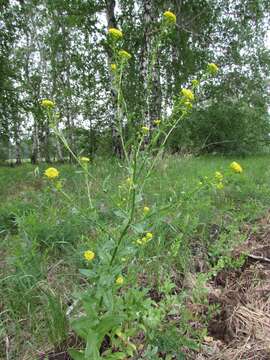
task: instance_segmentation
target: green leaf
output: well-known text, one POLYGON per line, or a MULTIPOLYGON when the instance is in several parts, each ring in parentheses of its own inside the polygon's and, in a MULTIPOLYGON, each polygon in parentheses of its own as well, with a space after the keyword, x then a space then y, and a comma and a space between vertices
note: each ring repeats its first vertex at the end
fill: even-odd
MULTIPOLYGON (((88 331, 86 347, 85 352, 85 358, 90 360, 97 360, 101 359, 99 352, 100 345, 101 343, 99 334, 97 334, 97 332, 90 329, 88 331)), ((103 335, 102 338, 103 340, 103 335)))
POLYGON ((118 353, 114 353, 106 357, 106 360, 122 360, 126 358, 126 354, 122 352, 116 352, 118 353))
POLYGON ((85 359, 84 350, 83 352, 73 349, 68 349, 68 352, 72 359, 75 360, 87 360, 85 359))
POLYGON ((89 278, 95 278, 97 275, 95 271, 87 269, 79 269, 79 272, 83 275, 89 278))

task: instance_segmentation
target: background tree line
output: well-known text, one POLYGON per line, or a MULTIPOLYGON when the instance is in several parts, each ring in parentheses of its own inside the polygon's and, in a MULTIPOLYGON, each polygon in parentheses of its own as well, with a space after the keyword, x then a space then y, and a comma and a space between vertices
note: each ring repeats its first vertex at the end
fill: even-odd
POLYGON ((50 129, 48 121, 40 105, 40 100, 44 98, 54 99, 59 115, 59 126, 65 133, 73 150, 88 155, 99 153, 108 155, 120 153, 114 120, 114 94, 112 86, 111 56, 106 35, 109 27, 119 27, 125 35, 122 46, 132 54, 124 84, 129 119, 134 127, 124 129, 126 137, 144 122, 150 124, 156 119, 163 119, 170 111, 173 100, 183 86, 187 86, 203 72, 208 62, 217 63, 220 69, 218 76, 208 85, 203 88, 189 120, 185 121, 168 143, 168 151, 201 153, 205 152, 240 153, 260 151, 268 144, 270 130, 268 113, 270 52, 266 47, 265 39, 269 26, 270 4, 268 0, 83 0, 67 1, 63 0, 0 0, 0 159, 15 158, 18 164, 22 158, 30 158, 34 164, 43 159, 47 161, 66 159, 67 154, 50 129), (173 31, 169 34, 160 51, 152 73, 150 91, 145 87, 157 25, 163 12, 169 8, 177 15, 177 23, 173 31))

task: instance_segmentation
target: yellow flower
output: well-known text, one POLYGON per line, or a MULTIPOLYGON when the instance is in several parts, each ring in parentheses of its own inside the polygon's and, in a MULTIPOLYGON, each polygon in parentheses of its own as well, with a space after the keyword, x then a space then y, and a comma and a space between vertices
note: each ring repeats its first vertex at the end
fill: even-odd
POLYGON ((193 106, 191 102, 187 101, 185 103, 184 101, 184 106, 185 104, 186 108, 191 110, 193 106))
POLYGON ((90 159, 87 157, 80 157, 80 161, 86 163, 90 162, 90 159))
POLYGON ((121 39, 123 36, 123 34, 121 30, 114 28, 110 28, 108 31, 108 32, 113 38, 117 39, 121 39))
POLYGON ((122 58, 123 60, 127 60, 131 59, 132 55, 126 51, 124 50, 120 50, 118 53, 121 59, 122 58))
POLYGON ((147 232, 146 236, 147 240, 151 240, 153 238, 153 234, 151 232, 147 232))
POLYGON ((191 101, 195 100, 194 99, 194 95, 192 91, 188 89, 184 88, 181 91, 182 96, 188 100, 191 101))
POLYGON ((123 275, 122 277, 121 275, 117 277, 116 281, 115 281, 117 285, 122 285, 124 281, 123 275))
POLYGON ((58 177, 59 176, 59 172, 56 168, 52 167, 49 168, 45 170, 47 171, 44 172, 45 176, 46 176, 50 179, 53 179, 58 177))
POLYGON ((173 12, 169 11, 165 11, 163 14, 164 18, 170 23, 175 24, 176 22, 176 16, 173 12))
POLYGON ((148 241, 147 237, 143 237, 141 241, 141 242, 144 246, 149 240, 148 241))
POLYGON ((233 161, 230 165, 230 168, 236 173, 242 173, 243 171, 243 169, 240 164, 234 161, 234 163, 233 161))
POLYGON ((161 122, 161 120, 159 119, 157 119, 153 121, 153 124, 157 126, 159 126, 161 122))
POLYGON ((221 190, 225 187, 224 186, 222 182, 220 182, 216 184, 216 188, 220 190, 221 190))
POLYGON ((116 71, 117 67, 118 66, 114 63, 111 64, 111 69, 113 72, 116 71))
POLYGON ((191 82, 194 87, 197 87, 199 85, 199 81, 197 79, 193 79, 191 82))
POLYGON ((146 215, 148 212, 149 214, 150 208, 146 206, 145 206, 143 209, 143 213, 146 215))
POLYGON ((52 100, 44 99, 41 101, 41 106, 45 108, 51 109, 52 108, 56 105, 55 104, 52 100))
POLYGON ((217 74, 217 73, 219 69, 217 65, 213 63, 209 63, 208 65, 208 69, 209 73, 213 75, 217 74))
POLYGON ((128 177, 126 180, 126 184, 129 186, 132 186, 133 185, 133 181, 132 178, 128 177))
POLYGON ((148 134, 150 130, 149 127, 145 126, 141 126, 143 127, 141 129, 143 134, 146 135, 148 134))
POLYGON ((90 261, 92 261, 95 257, 95 253, 93 251, 89 250, 88 250, 84 252, 84 256, 85 260, 90 261))
POLYGON ((137 239, 136 242, 138 245, 142 245, 142 240, 141 239, 137 239))
POLYGON ((218 181, 222 181, 223 180, 223 176, 221 172, 217 171, 215 173, 215 177, 218 181))

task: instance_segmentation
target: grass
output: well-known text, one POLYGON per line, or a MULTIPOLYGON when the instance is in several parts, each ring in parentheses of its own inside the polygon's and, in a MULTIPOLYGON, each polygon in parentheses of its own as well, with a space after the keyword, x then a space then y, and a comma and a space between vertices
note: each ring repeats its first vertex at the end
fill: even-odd
MULTIPOLYGON (((40 353, 60 349, 63 343, 70 341, 71 330, 65 313, 74 302, 77 292, 84 288, 86 281, 78 269, 83 267, 83 251, 89 248, 97 249, 103 246, 102 234, 93 225, 84 190, 82 175, 77 167, 69 165, 57 165, 63 179, 65 192, 72 196, 72 206, 56 191, 51 189, 43 176, 45 164, 35 167, 29 164, 14 168, 0 167, 0 251, 1 293, 0 312, 1 316, 0 336, 3 340, 0 349, 0 358, 17 359, 33 359, 40 353), (84 217, 77 209, 83 209, 84 217)), ((198 183, 202 181, 207 184, 217 170, 227 175, 230 162, 235 159, 219 157, 181 158, 174 156, 167 156, 158 164, 152 176, 152 181, 146 184, 144 204, 150 207, 152 215, 150 225, 154 235, 152 245, 143 248, 146 256, 135 261, 135 265, 141 267, 140 278, 134 280, 147 289, 146 294, 154 294, 152 298, 167 295, 158 310, 171 307, 170 297, 174 288, 179 298, 185 293, 180 290, 188 287, 185 283, 191 274, 206 273, 222 259, 226 259, 235 245, 246 237, 241 230, 242 224, 251 223, 266 212, 269 207, 270 196, 268 156, 257 156, 238 159, 244 169, 243 175, 234 175, 231 181, 225 180, 224 190, 218 190, 205 185, 198 191, 198 183), (163 214, 161 209, 171 203, 179 204, 163 214)), ((92 185, 94 207, 98 209, 99 219, 104 226, 113 228, 113 223, 122 221, 117 208, 126 202, 119 186, 124 178, 117 160, 96 159, 91 165, 91 172, 96 180, 92 185)), ((179 332, 174 325, 163 327, 161 333, 157 330, 145 340, 146 347, 141 359, 156 359, 161 352, 173 356, 177 352, 179 332)), ((188 327, 182 329, 184 334, 182 347, 192 347, 206 333, 196 334, 188 327)), ((193 296, 203 301, 203 289, 196 295, 194 290, 193 296)), ((187 312, 185 324, 189 323, 191 314, 187 312)))

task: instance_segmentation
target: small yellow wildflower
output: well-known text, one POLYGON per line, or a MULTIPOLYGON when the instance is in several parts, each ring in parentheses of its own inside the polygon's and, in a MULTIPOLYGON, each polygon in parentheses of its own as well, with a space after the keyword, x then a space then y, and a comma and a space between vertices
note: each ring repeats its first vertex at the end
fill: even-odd
POLYGON ((88 250, 84 252, 84 256, 85 260, 90 261, 92 261, 95 257, 95 253, 93 251, 89 250, 88 250))
POLYGON ((141 242, 144 246, 149 240, 146 238, 148 237, 143 237, 141 240, 141 242))
POLYGON ((164 18, 170 23, 175 24, 176 22, 176 16, 173 12, 169 11, 165 11, 163 14, 164 18))
POLYGON ((47 99, 43 99, 41 102, 41 106, 45 108, 51 109, 52 108, 56 105, 55 104, 52 100, 47 99))
POLYGON ((128 52, 124 50, 120 50, 118 53, 121 59, 122 58, 124 60, 130 60, 132 57, 132 55, 128 52))
POLYGON ((153 238, 153 234, 151 232, 147 232, 146 237, 149 241, 150 240, 153 238))
POLYGON ((58 177, 59 176, 59 172, 56 168, 52 167, 49 168, 45 170, 47 171, 44 172, 45 176, 46 176, 50 179, 53 179, 58 177))
POLYGON ((118 66, 114 63, 111 64, 111 69, 113 72, 116 71, 117 67, 118 66))
POLYGON ((125 282, 124 281, 123 275, 122 277, 121 275, 117 277, 116 282, 117 285, 121 285, 125 282))
POLYGON ((191 82, 194 87, 200 86, 199 85, 199 81, 197 79, 193 79, 191 82))
POLYGON ((145 215, 149 213, 150 209, 150 208, 146 206, 143 208, 143 212, 145 215))
POLYGON ((242 173, 243 171, 243 169, 240 164, 234 161, 234 163, 233 161, 230 165, 230 168, 236 173, 242 173))
POLYGON ((133 185, 133 181, 131 177, 129 177, 126 179, 126 183, 128 186, 132 186, 133 185))
POLYGON ((215 177, 218 181, 222 181, 223 179, 223 174, 221 172, 217 171, 215 173, 215 177))
POLYGON ((157 119, 153 121, 153 124, 157 126, 159 126, 161 122, 161 120, 159 119, 157 119))
POLYGON ((146 135, 148 134, 150 130, 149 127, 145 126, 141 126, 143 127, 141 129, 143 134, 146 135))
POLYGON ((136 242, 138 245, 142 245, 142 240, 141 239, 137 239, 136 242))
POLYGON ((224 188, 224 184, 221 182, 220 182, 216 184, 216 188, 220 190, 222 190, 224 188))
POLYGON ((90 159, 87 157, 80 157, 80 161, 86 163, 90 162, 90 159))
POLYGON ((191 102, 187 101, 183 104, 187 107, 186 108, 191 110, 193 106, 191 102))
POLYGON ((192 91, 188 89, 184 88, 181 91, 182 96, 188 100, 191 101, 195 100, 194 99, 194 95, 192 91))
POLYGON ((121 39, 123 36, 123 35, 122 31, 116 28, 110 28, 108 31, 108 32, 113 38, 117 39, 121 39))
POLYGON ((217 65, 213 63, 209 63, 207 68, 208 68, 209 73, 213 75, 216 75, 219 69, 217 65))

